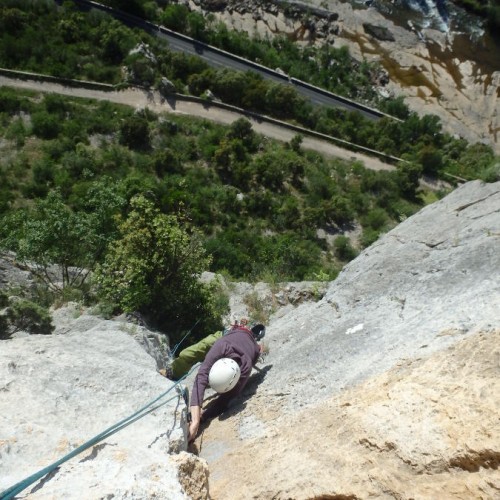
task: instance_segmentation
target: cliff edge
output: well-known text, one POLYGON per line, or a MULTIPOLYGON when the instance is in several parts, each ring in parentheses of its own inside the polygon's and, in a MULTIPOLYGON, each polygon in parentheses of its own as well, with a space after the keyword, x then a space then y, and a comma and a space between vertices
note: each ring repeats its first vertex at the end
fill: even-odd
POLYGON ((207 460, 211 473, 210 490, 214 498, 223 499, 396 498, 495 498, 500 488, 500 425, 498 420, 500 360, 500 185, 472 181, 400 224, 351 262, 329 287, 323 300, 276 312, 268 328, 269 355, 239 403, 226 416, 209 424, 196 444, 198 453, 207 460))
MULTIPOLYGON (((230 410, 204 428, 189 453, 185 453, 184 402, 171 391, 172 400, 59 467, 16 497, 37 499, 76 498, 255 499, 474 498, 496 498, 500 489, 500 425, 498 420, 500 359, 500 183, 486 184, 476 181, 461 186, 445 198, 419 211, 358 255, 314 302, 314 285, 287 284, 282 290, 263 284, 229 286, 233 294, 256 294, 273 312, 265 335, 270 351, 230 410)), ((171 388, 172 383, 157 374, 162 347, 151 331, 123 320, 105 321, 74 305, 55 311, 56 333, 46 336, 21 336, 0 342, 0 491, 43 468, 171 388)), ((246 314, 244 299, 231 297, 233 314, 246 314)), ((0 268, 0 283, 12 282, 15 276, 0 268)))

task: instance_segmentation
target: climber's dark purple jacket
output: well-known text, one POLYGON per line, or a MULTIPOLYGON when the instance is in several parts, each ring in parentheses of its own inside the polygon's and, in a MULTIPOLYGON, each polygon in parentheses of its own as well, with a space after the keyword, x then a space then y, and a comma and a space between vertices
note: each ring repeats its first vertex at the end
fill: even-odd
MULTIPOLYGON (((234 388, 228 392, 220 395, 217 399, 215 406, 210 408, 210 415, 217 415, 226 408, 229 401, 243 390, 250 376, 253 365, 257 362, 260 354, 260 347, 254 339, 252 332, 247 328, 236 326, 229 333, 217 340, 207 354, 205 359, 199 369, 198 373, 194 382, 191 397, 191 406, 202 406, 205 391, 208 385, 209 372, 214 363, 221 358, 229 358, 235 360, 240 367, 241 373, 240 379, 234 388)), ((204 419, 211 417, 205 414, 204 419)))

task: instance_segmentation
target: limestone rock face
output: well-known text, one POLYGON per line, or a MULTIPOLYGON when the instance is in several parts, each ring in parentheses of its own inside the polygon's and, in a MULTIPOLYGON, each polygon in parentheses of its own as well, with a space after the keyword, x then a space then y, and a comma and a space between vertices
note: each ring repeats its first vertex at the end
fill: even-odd
MULTIPOLYGON (((53 473, 21 493, 18 498, 49 499, 73 498, 182 499, 276 499, 349 498, 496 499, 500 486, 500 424, 497 416, 500 403, 500 185, 475 181, 463 185, 442 200, 421 210, 384 236, 345 267, 337 279, 322 289, 317 283, 292 283, 281 286, 228 284, 233 319, 248 315, 252 301, 271 315, 265 339, 270 352, 252 376, 244 392, 224 415, 205 426, 189 453, 185 453, 184 404, 171 390, 171 401, 63 464, 53 473)), ((105 321, 73 305, 54 311, 55 334, 48 336, 21 336, 0 342, 0 492, 48 465, 137 410, 170 388, 172 383, 158 375, 166 351, 160 339, 144 327, 121 320, 105 321)), ((7 282, 15 281, 15 272, 8 266, 1 267, 8 275, 7 282)))
POLYGON ((270 326, 268 333, 273 364, 273 376, 269 381, 277 388, 293 392, 290 403, 310 400, 310 377, 314 376, 314 391, 317 397, 331 394, 390 367, 400 359, 429 354, 445 347, 460 337, 479 330, 489 330, 500 325, 500 278, 500 183, 486 184, 476 181, 460 187, 439 202, 426 207, 385 235, 348 264, 329 288, 321 301, 302 305, 270 326), (295 374, 290 378, 290 366, 295 374))
POLYGON ((484 184, 478 181, 469 183, 400 224, 353 260, 329 287, 323 299, 283 310, 272 317, 266 335, 270 351, 260 372, 255 373, 240 400, 223 419, 212 421, 202 434, 200 455, 208 461, 211 474, 210 492, 215 498, 306 499, 319 495, 337 495, 341 498, 495 498, 500 486, 500 425, 498 420, 500 360, 500 183, 484 184), (243 470, 250 457, 258 457, 259 469, 243 487, 238 472, 243 470))
MULTIPOLYGON (((0 492, 58 460, 98 434, 129 416, 171 388, 173 384, 157 373, 155 361, 134 338, 146 333, 141 327, 121 321, 106 321, 73 308, 55 311, 54 322, 57 326, 55 334, 48 336, 23 336, 0 342, 0 492)), ((157 403, 173 399, 129 426, 111 435, 65 463, 43 480, 30 486, 15 498, 68 499, 72 498, 185 499, 190 498, 181 484, 182 472, 173 454, 186 448, 183 426, 185 421, 184 404, 172 390, 157 403)), ((198 475, 201 479, 207 466, 201 465, 198 475)), ((192 456, 193 469, 199 459, 192 456)))
POLYGON ((245 413, 253 413, 254 427, 258 416, 263 421, 261 434, 244 435, 241 428, 249 428, 249 419, 235 414, 232 422, 214 422, 205 432, 202 453, 214 456, 209 462, 212 477, 211 492, 216 499, 296 499, 329 498, 356 499, 375 498, 464 499, 497 499, 500 480, 500 430, 498 420, 499 393, 498 378, 500 330, 472 334, 446 350, 426 358, 402 362, 386 373, 310 409, 293 414, 287 413, 286 423, 277 417, 281 410, 267 400, 255 397, 248 401, 245 413), (239 475, 248 465, 249 457, 257 457, 258 471, 246 482, 239 475), (221 453, 222 445, 229 451, 221 453))

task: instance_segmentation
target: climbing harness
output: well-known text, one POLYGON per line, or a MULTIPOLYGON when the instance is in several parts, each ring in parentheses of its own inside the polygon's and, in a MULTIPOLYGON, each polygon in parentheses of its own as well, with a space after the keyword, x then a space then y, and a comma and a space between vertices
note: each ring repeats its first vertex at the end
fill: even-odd
MULTIPOLYGON (((180 389, 179 384, 193 372, 198 367, 200 363, 198 363, 191 368, 189 372, 173 384, 169 389, 128 417, 120 421, 89 440, 77 448, 50 465, 21 481, 4 491, 0 493, 0 500, 11 500, 18 494, 29 486, 56 469, 65 462, 101 441, 109 437, 124 428, 175 399, 182 396, 187 405, 189 401, 189 394, 186 388, 180 389), (175 388, 178 394, 162 402, 158 402, 162 399, 175 388)), ((187 409, 189 422, 189 405, 187 409)))

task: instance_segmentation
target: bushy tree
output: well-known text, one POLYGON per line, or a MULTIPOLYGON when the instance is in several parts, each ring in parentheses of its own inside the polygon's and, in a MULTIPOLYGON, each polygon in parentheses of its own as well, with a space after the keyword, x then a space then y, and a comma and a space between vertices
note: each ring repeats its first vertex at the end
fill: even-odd
POLYGON ((146 314, 155 322, 162 326, 171 325, 188 324, 197 315, 202 315, 205 322, 213 321, 217 314, 211 288, 199 282, 199 277, 203 271, 208 269, 210 261, 196 233, 190 234, 177 216, 163 214, 152 202, 142 195, 138 195, 129 202, 131 210, 127 218, 119 227, 120 237, 110 248, 102 265, 98 266, 95 277, 101 299, 115 304, 123 311, 139 311, 146 314))
POLYGON ((134 114, 123 121, 120 127, 120 139, 122 144, 126 145, 132 149, 144 150, 150 148, 150 135, 148 122, 146 118, 137 114, 134 114))
POLYGON ((349 261, 355 258, 357 254, 356 250, 352 246, 350 241, 348 237, 341 235, 335 239, 334 243, 335 253, 338 258, 344 261, 349 261))
POLYGON ((107 61, 115 64, 121 62, 122 60, 133 47, 136 42, 135 38, 129 29, 116 20, 112 20, 106 28, 101 37, 100 45, 104 59, 107 61))
POLYGON ((416 195, 417 191, 419 187, 419 180, 421 176, 422 172, 422 167, 416 163, 406 162, 398 165, 397 178, 400 191, 404 196, 410 199, 414 199, 416 195))
POLYGON ((30 266, 35 275, 53 291, 58 292, 69 286, 82 286, 89 272, 100 258, 109 241, 114 236, 113 232, 114 224, 113 217, 124 201, 113 188, 107 188, 105 183, 95 183, 89 190, 85 199, 80 201, 81 205, 80 210, 72 210, 64 201, 59 191, 50 191, 46 199, 37 201, 33 207, 14 212, 5 217, 0 232, 0 246, 16 252, 17 258, 30 266), (56 266, 56 272, 51 266, 56 266))
POLYGON ((188 33, 194 40, 206 41, 207 37, 206 28, 206 24, 205 19, 201 13, 195 12, 190 12, 187 17, 188 33))
POLYGON ((251 148, 256 138, 256 134, 253 130, 251 122, 245 118, 239 118, 232 123, 229 131, 227 135, 229 139, 238 139, 242 141, 247 149, 251 148))
POLYGON ((8 339, 17 331, 23 330, 31 334, 51 334, 54 329, 49 311, 45 308, 29 300, 15 298, 9 299, 8 294, 0 290, 0 339, 8 339))
POLYGON ((367 229, 369 228, 375 230, 381 230, 385 226, 388 221, 387 213, 381 208, 377 207, 369 211, 369 213, 364 216, 361 220, 363 227, 367 229))
POLYGON ((48 310, 28 300, 24 300, 14 301, 11 306, 7 309, 6 317, 9 324, 10 334, 23 330, 33 334, 40 334, 47 335, 52 333, 54 329, 49 311, 48 310))
POLYGON ((288 85, 275 84, 270 85, 265 96, 265 100, 269 111, 276 116, 280 118, 292 118, 294 111, 304 99, 299 96, 295 88, 288 85))
POLYGON ((189 14, 189 10, 187 6, 182 4, 172 4, 166 6, 164 10, 160 17, 161 22, 164 26, 168 28, 182 33, 186 32, 188 23, 187 22, 187 18, 189 14))
POLYGON ((32 115, 32 121, 33 133, 38 137, 45 139, 52 139, 58 136, 61 128, 61 123, 59 118, 55 115, 44 112, 37 112, 32 115))
POLYGON ((403 120, 409 116, 409 111, 408 107, 404 102, 403 97, 399 96, 399 97, 392 99, 387 98, 381 102, 381 109, 388 114, 403 120))
POLYGON ((419 155, 419 160, 422 167, 423 172, 430 175, 436 176, 443 165, 442 152, 431 146, 426 146, 420 150, 419 155))

